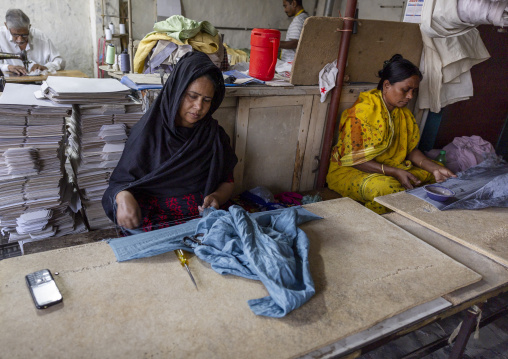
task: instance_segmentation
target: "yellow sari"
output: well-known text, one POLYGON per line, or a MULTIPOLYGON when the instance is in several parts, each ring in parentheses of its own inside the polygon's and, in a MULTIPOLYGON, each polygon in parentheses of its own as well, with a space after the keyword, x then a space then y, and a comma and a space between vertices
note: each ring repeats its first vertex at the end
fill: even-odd
POLYGON ((380 90, 375 89, 360 94, 358 99, 352 107, 343 112, 339 126, 339 138, 337 144, 333 147, 327 179, 328 187, 345 197, 349 197, 364 204, 370 209, 380 214, 386 213, 388 209, 374 201, 375 197, 381 196, 405 190, 398 180, 393 177, 375 173, 367 173, 351 167, 372 160, 385 165, 402 169, 408 171, 421 180, 423 184, 433 182, 434 178, 432 174, 420 168, 416 167, 406 158, 411 151, 416 148, 420 137, 418 127, 412 114, 406 107, 396 108, 390 113, 385 104, 380 90))

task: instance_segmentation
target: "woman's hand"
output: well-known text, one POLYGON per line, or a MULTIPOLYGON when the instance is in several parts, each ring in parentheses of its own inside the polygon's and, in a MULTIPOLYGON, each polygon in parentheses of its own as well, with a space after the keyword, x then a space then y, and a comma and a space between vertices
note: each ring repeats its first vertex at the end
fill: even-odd
POLYGON ((451 177, 457 177, 452 171, 445 167, 439 166, 438 164, 437 168, 432 171, 433 176, 434 175, 436 182, 442 182, 446 180, 451 177))
POLYGON ((204 198, 203 206, 197 206, 200 213, 205 209, 211 207, 218 209, 222 204, 226 203, 233 193, 234 187, 234 182, 222 182, 215 191, 204 198))
POLYGON ((135 229, 140 225, 141 221, 141 211, 139 205, 134 196, 130 192, 125 190, 118 193, 116 197, 117 211, 116 209, 117 224, 125 228, 130 229, 135 229))
POLYGON ((219 201, 214 194, 207 195, 204 199, 203 205, 198 207, 199 212, 202 213, 204 209, 211 207, 213 207, 217 209, 219 209, 220 205, 219 201))
POLYGON ((415 185, 416 186, 420 185, 421 181, 415 176, 409 172, 404 170, 395 168, 395 170, 391 175, 397 179, 405 189, 413 189, 415 185))

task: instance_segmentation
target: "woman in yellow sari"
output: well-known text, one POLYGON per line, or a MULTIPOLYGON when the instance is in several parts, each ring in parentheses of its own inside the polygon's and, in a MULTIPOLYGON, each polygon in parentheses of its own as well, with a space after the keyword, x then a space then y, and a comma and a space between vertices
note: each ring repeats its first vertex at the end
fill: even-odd
POLYGON ((387 213, 387 208, 375 202, 373 198, 434 182, 441 182, 455 175, 452 171, 432 161, 416 148, 420 138, 418 127, 412 114, 406 106, 416 93, 422 76, 418 68, 408 60, 397 54, 390 59, 379 72, 380 80, 377 89, 361 93, 353 106, 342 113, 339 128, 339 139, 333 149, 327 179, 328 187, 345 197, 349 197, 364 204, 368 208, 380 214, 387 213))

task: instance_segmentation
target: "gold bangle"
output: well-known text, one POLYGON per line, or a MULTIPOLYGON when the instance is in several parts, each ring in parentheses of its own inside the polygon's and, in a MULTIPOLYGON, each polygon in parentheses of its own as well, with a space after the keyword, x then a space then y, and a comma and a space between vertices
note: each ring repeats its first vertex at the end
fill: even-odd
POLYGON ((425 162, 426 158, 425 158, 421 160, 418 167, 423 168, 421 166, 424 160, 425 162))
POLYGON ((386 176, 384 169, 384 164, 383 163, 381 168, 384 176, 385 174, 386 176))

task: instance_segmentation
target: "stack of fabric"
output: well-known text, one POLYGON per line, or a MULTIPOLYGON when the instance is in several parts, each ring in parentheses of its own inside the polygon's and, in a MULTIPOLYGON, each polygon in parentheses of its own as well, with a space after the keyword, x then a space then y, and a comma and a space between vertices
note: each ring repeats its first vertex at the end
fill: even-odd
POLYGON ((174 15, 163 21, 158 22, 153 26, 154 31, 146 35, 139 45, 134 58, 134 62, 133 71, 139 73, 153 73, 161 71, 167 72, 171 72, 172 68, 185 53, 192 51, 199 51, 208 55, 212 61, 223 71, 227 71, 229 67, 227 52, 222 42, 221 36, 212 24, 207 21, 198 22, 184 17, 180 15, 174 15))
POLYGON ((0 99, 0 198, 0 226, 3 233, 8 233, 10 242, 19 241, 21 245, 26 242, 85 231, 82 222, 76 220, 74 213, 70 210, 73 191, 63 170, 65 133, 65 117, 70 115, 72 107, 64 105, 55 105, 49 101, 36 99, 34 94, 40 87, 35 85, 21 85, 8 83, 0 99))
POLYGON ((79 190, 82 207, 86 215, 90 229, 94 230, 112 227, 114 225, 105 215, 101 202, 103 194, 108 186, 108 181, 121 156, 130 129, 143 115, 140 102, 132 101, 129 105, 117 104, 74 105, 72 117, 68 118, 68 141, 67 152, 68 160, 66 168, 72 181, 79 190))

